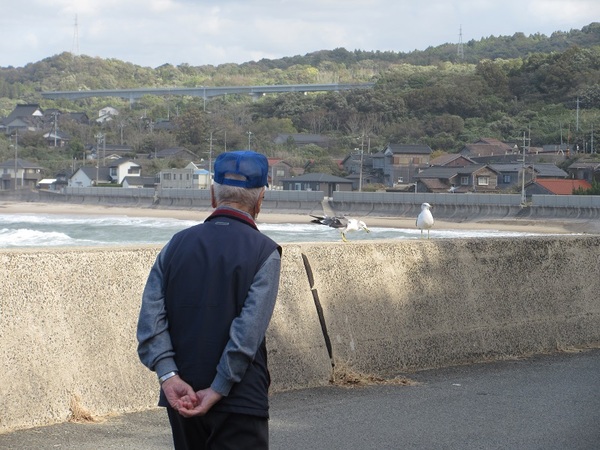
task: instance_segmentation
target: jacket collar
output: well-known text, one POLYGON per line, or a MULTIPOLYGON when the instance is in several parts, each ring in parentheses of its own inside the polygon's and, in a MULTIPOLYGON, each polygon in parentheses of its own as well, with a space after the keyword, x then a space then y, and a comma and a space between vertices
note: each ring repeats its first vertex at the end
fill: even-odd
POLYGON ((204 221, 207 222, 217 217, 228 217, 239 221, 245 223, 258 230, 256 224, 251 215, 243 211, 229 207, 223 206, 216 208, 210 216, 204 221))

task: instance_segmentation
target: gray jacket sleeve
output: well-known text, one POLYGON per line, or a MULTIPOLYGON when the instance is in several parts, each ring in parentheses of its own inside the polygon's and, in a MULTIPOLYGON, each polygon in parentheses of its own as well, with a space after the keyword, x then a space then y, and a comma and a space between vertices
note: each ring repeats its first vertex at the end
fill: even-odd
POLYGON ((211 385, 211 389, 226 397, 233 385, 241 380, 264 338, 275 306, 279 285, 281 262, 279 251, 275 250, 263 264, 255 276, 241 312, 239 316, 235 318, 230 327, 230 338, 224 350, 217 368, 217 373, 211 385))
POLYGON ((164 298, 164 264, 163 259, 168 243, 158 255, 148 277, 142 296, 142 303, 137 326, 138 354, 142 363, 151 370, 156 372, 159 377, 171 371, 178 371, 174 359, 174 353, 170 337, 164 298))

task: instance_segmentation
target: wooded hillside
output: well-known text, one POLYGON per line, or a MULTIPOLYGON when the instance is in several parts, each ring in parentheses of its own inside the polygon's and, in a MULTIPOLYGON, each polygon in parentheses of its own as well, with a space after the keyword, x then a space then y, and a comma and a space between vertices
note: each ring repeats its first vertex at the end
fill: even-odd
MULTIPOLYGON (((62 111, 86 112, 93 122, 101 108, 111 105, 120 111, 119 118, 103 125, 82 126, 63 122, 59 128, 72 137, 66 154, 50 156, 38 136, 22 137, 23 156, 44 161, 54 167, 81 156, 84 147, 95 142, 94 136, 100 131, 106 135, 107 143, 128 143, 137 152, 149 153, 169 147, 184 146, 204 158, 211 147, 217 153, 225 149, 247 148, 248 144, 270 156, 324 160, 343 156, 368 142, 371 150, 377 150, 389 142, 426 144, 435 150, 453 152, 483 136, 519 143, 525 132, 530 133, 532 146, 565 142, 585 150, 591 148, 593 128, 600 129, 600 23, 592 23, 580 30, 554 33, 550 36, 516 33, 512 36, 491 37, 464 43, 464 59, 459 58, 456 45, 448 44, 408 53, 351 51, 342 48, 280 59, 214 66, 166 65, 155 68, 143 67, 117 60, 60 54, 19 68, 0 68, 0 117, 8 116, 17 103, 39 103, 43 109, 56 108, 62 111), (121 99, 98 98, 76 101, 42 101, 41 92, 60 90, 117 89, 141 87, 175 87, 367 82, 376 82, 375 89, 303 95, 299 93, 270 95, 253 102, 250 97, 232 96, 212 99, 205 105, 200 97, 147 97, 132 105, 121 99), (277 133, 311 133, 329 136, 333 144, 326 150, 312 145, 300 150, 292 146, 272 142, 277 133), (154 125, 168 119, 176 126, 176 131, 162 132, 154 125)), ((10 157, 9 140, 4 135, 0 139, 0 159, 10 157)))

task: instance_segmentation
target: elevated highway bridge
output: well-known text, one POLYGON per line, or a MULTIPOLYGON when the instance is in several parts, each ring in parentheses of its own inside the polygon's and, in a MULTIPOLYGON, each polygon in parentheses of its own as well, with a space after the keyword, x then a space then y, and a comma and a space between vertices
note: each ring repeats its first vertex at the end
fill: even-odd
POLYGON ((180 88, 176 87, 166 88, 146 88, 124 89, 94 90, 62 91, 54 91, 42 92, 42 97, 46 99, 66 99, 73 100, 94 97, 116 97, 128 99, 132 102, 146 95, 159 96, 194 96, 206 99, 219 96, 244 94, 257 98, 266 94, 274 93, 297 92, 303 93, 312 92, 338 91, 360 89, 372 89, 376 83, 340 84, 335 84, 306 84, 284 85, 246 86, 236 86, 214 87, 201 86, 189 88, 180 88))

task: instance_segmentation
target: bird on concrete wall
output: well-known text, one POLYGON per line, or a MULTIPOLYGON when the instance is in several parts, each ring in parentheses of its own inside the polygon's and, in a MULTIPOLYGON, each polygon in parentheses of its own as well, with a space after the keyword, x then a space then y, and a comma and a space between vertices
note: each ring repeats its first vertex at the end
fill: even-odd
POLYGON ((416 227, 421 230, 421 238, 423 238, 423 230, 427 228, 427 237, 429 240, 429 232, 434 224, 434 219, 432 214, 430 210, 431 206, 429 203, 422 203, 421 207, 421 211, 418 216, 416 220, 416 227))
POLYGON ((352 218, 347 218, 343 216, 321 216, 309 215, 314 218, 311 222, 328 226, 334 228, 339 229, 343 241, 347 243, 346 233, 363 230, 369 234, 370 231, 364 221, 359 220, 352 218))

